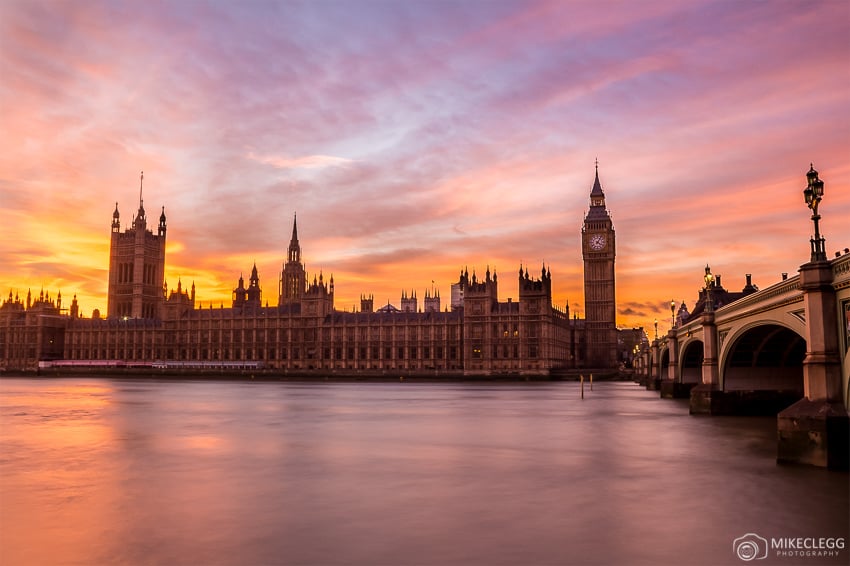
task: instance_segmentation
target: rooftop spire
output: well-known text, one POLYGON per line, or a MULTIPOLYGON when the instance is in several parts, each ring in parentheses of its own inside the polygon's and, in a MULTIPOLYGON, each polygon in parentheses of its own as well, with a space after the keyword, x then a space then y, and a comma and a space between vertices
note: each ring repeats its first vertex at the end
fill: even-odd
POLYGON ((288 263, 300 263, 301 259, 301 249, 298 241, 297 230, 297 216, 295 214, 293 224, 292 237, 288 249, 288 263))
POLYGON ((598 163, 598 157, 595 161, 595 176, 594 181, 590 195, 590 209, 589 214, 594 216, 594 217, 599 215, 599 213, 605 213, 605 197, 599 178, 598 163))
POLYGON ((145 217, 145 213, 143 205, 143 170, 140 175, 140 203, 137 218, 143 221, 145 217))
POLYGON ((593 197, 600 197, 604 198, 604 194, 599 180, 598 169, 598 157, 595 163, 595 178, 594 182, 590 196, 593 197))

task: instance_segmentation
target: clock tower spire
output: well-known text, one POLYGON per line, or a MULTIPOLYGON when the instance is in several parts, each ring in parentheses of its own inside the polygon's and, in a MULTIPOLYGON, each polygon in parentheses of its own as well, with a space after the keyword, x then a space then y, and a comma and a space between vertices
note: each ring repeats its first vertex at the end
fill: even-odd
POLYGON ((582 229, 582 248, 584 264, 584 289, 587 351, 585 365, 591 368, 616 368, 618 364, 617 353, 616 309, 615 294, 615 233, 611 218, 606 207, 604 191, 600 182, 597 159, 596 164, 595 178, 590 194, 590 207, 585 217, 582 229))

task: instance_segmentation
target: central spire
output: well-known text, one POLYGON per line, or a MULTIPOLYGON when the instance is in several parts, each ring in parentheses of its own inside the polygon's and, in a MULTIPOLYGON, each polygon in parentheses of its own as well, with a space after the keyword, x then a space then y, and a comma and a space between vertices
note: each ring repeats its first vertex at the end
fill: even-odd
POLYGON ((301 250, 297 234, 297 213, 294 217, 292 235, 288 250, 288 261, 294 263, 300 263, 301 259, 301 250))

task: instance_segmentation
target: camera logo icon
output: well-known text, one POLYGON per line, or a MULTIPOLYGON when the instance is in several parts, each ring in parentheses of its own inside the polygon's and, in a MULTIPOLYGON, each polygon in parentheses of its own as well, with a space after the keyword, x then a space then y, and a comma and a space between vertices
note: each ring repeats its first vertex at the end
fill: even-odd
POLYGON ((754 533, 748 533, 733 540, 733 551, 740 560, 747 561, 766 559, 768 556, 768 541, 764 538, 754 533))

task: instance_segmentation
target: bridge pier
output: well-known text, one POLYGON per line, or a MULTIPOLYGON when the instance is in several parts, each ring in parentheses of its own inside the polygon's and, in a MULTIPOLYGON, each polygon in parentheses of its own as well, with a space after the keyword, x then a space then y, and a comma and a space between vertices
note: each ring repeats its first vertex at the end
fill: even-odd
POLYGON ((650 344, 650 371, 643 384, 647 390, 658 390, 660 381, 660 344, 657 338, 650 344))
POLYGON ((724 414, 723 409, 721 411, 723 392, 712 384, 699 383, 691 388, 689 394, 690 399, 689 410, 690 414, 705 414, 709 415, 724 414))
POLYGON ((685 384, 680 382, 678 368, 678 336, 675 327, 668 332, 667 339, 669 358, 669 362, 667 375, 663 378, 660 384, 660 394, 661 398, 689 398, 690 392, 693 384, 685 384))
POLYGON ((726 415, 749 416, 771 416, 775 415, 799 399, 799 392, 791 391, 756 390, 741 390, 725 391, 718 388, 710 388, 700 384, 690 390, 690 414, 726 415))
POLYGON ((715 314, 710 304, 707 304, 706 310, 702 315, 701 321, 703 329, 703 340, 704 348, 703 355, 701 383, 693 387, 690 391, 690 414, 722 414, 721 409, 724 397, 723 392, 719 389, 718 344, 718 339, 715 321, 715 314))
POLYGON ((823 400, 817 401, 803 399, 778 414, 778 440, 777 461, 781 463, 796 463, 842 470, 847 470, 850 466, 848 459, 848 445, 850 445, 850 429, 847 411, 842 402, 832 403, 823 400))
POLYGON ((668 380, 664 380, 661 382, 660 395, 661 398, 684 399, 690 399, 691 391, 695 385, 691 383, 683 383, 678 381, 668 380))
POLYGON ((839 337, 836 331, 839 327, 836 292, 833 286, 833 271, 830 261, 813 261, 800 267, 800 287, 803 293, 806 318, 807 340, 807 350, 803 365, 805 398, 779 413, 777 419, 778 432, 777 461, 803 464, 840 469, 850 469, 850 419, 843 398, 839 337))

